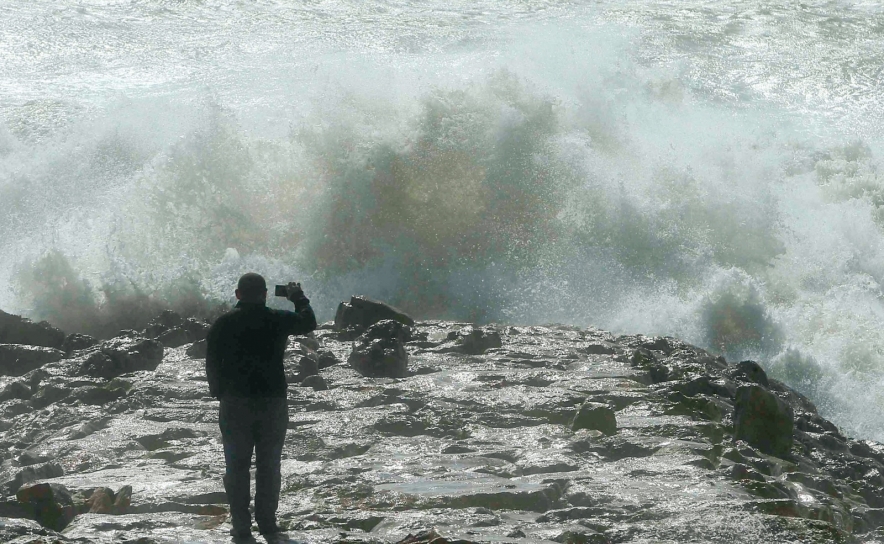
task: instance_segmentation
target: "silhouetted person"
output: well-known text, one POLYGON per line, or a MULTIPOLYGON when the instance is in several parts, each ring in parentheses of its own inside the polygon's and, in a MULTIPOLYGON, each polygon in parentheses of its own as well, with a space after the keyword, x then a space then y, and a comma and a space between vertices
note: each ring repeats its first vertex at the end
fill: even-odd
POLYGON ((233 310, 219 318, 208 331, 206 369, 211 395, 220 399, 219 423, 222 437, 226 467, 224 483, 230 507, 233 537, 240 539, 251 539, 250 492, 250 467, 254 449, 256 462, 255 518, 261 534, 267 536, 279 533, 276 519, 281 483, 280 462, 288 421, 285 377, 283 359, 289 335, 311 333, 316 327, 315 315, 299 284, 291 283, 287 286, 288 299, 295 304, 295 312, 270 309, 266 307, 267 288, 263 276, 249 272, 239 279, 236 294, 238 302, 233 310))

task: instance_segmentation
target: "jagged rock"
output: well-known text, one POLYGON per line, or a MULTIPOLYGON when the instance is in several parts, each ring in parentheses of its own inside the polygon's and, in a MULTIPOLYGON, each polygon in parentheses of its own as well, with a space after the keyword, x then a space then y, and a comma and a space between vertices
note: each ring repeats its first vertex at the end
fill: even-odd
POLYGON ((65 335, 62 331, 45 322, 34 323, 29 319, 4 312, 0 309, 0 344, 19 344, 52 348, 61 348, 65 335))
POLYGON ((317 350, 316 353, 317 363, 319 370, 324 369, 329 367, 334 366, 340 363, 340 361, 333 352, 326 350, 317 350))
POLYGON ((314 357, 306 356, 299 359, 299 366, 300 370, 298 374, 302 377, 300 381, 310 376, 319 375, 319 368, 318 361, 314 357))
POLYGON ((448 539, 443 537, 433 529, 422 531, 414 535, 410 534, 403 539, 397 542, 396 544, 478 544, 476 542, 460 539, 448 539))
POLYGON ((11 399, 19 399, 26 400, 30 398, 32 394, 31 388, 25 383, 19 381, 15 381, 8 384, 0 393, 0 402, 4 402, 11 399))
POLYGON ((104 487, 99 487, 93 491, 92 495, 87 499, 86 504, 89 508, 88 512, 95 514, 109 514, 113 512, 115 497, 112 489, 104 487))
POLYGON ((31 404, 38 409, 43 408, 68 397, 71 392, 69 388, 50 384, 48 384, 41 387, 31 398, 31 404))
POLYGON ((301 387, 311 387, 315 391, 323 391, 329 389, 328 385, 326 381, 322 376, 318 375, 310 375, 305 378, 301 383, 301 387))
POLYGON ((191 341, 190 336, 188 332, 182 328, 173 328, 158 335, 155 339, 165 347, 172 348, 176 348, 192 342, 191 341))
POLYGON ((308 349, 312 351, 318 351, 321 347, 321 343, 316 338, 309 336, 305 335, 293 336, 292 340, 299 343, 308 349))
POLYGON ((572 422, 572 430, 586 429, 593 430, 597 430, 607 435, 612 435, 616 434, 617 430, 616 416, 613 410, 605 404, 587 401, 582 404, 578 410, 572 422))
POLYGON ((64 358, 64 352, 53 348, 14 344, 0 344, 0 375, 11 376, 21 376, 46 364, 56 362, 64 358))
POLYGON ((207 354, 207 341, 204 339, 195 342, 189 347, 187 348, 185 352, 187 356, 196 359, 204 359, 207 354))
POLYGON ((408 375, 408 355, 404 346, 404 339, 408 334, 408 327, 396 320, 383 320, 371 326, 355 341, 352 352, 348 359, 350 366, 365 377, 381 377, 400 378, 408 375))
POLYGON ((64 352, 69 355, 76 351, 87 349, 96 345, 100 342, 93 337, 85 334, 74 333, 67 336, 62 344, 61 349, 64 352))
POLYGON ((502 339, 500 333, 491 327, 479 327, 467 326, 455 333, 456 343, 460 351, 467 354, 476 355, 482 354, 489 349, 502 347, 502 339))
POLYGON ((38 480, 62 476, 65 472, 59 464, 51 462, 25 467, 16 473, 12 479, 2 484, 3 488, 7 489, 10 494, 18 491, 24 484, 38 480))
POLYGON ((743 440, 765 453, 773 455, 786 455, 790 452, 793 441, 793 428, 794 424, 792 408, 778 397, 760 386, 752 385, 738 387, 736 394, 734 412, 734 440, 743 440))
POLYGON ((351 328, 359 330, 364 330, 381 321, 388 320, 393 320, 410 327, 415 325, 414 319, 397 309, 382 302, 376 301, 363 296, 353 296, 349 303, 341 302, 337 310, 334 323, 334 328, 339 331, 351 328))
POLYGON ((163 346, 158 341, 149 339, 125 337, 118 337, 102 343, 98 346, 81 361, 78 373, 82 375, 111 379, 126 373, 143 370, 155 370, 162 360, 163 354, 163 346))
POLYGON ((31 519, 14 519, 10 516, 0 524, 0 542, 22 544, 54 544, 60 542, 65 542, 62 535, 54 531, 44 528, 37 522, 31 519))
POLYGON ((113 509, 114 513, 121 514, 125 513, 127 511, 131 504, 133 489, 131 485, 126 485, 119 489, 114 500, 113 509))
POLYGON ((77 514, 70 492, 62 485, 54 483, 40 483, 23 487, 16 492, 16 497, 19 502, 32 505, 35 511, 35 518, 42 526, 58 531, 64 529, 77 514))
POLYGON ((766 373, 760 365, 754 361, 746 360, 733 365, 727 369, 727 373, 732 379, 746 383, 754 383, 766 388, 770 388, 770 384, 766 373))
POLYGON ((165 310, 148 324, 144 332, 146 337, 157 340, 165 347, 176 348, 186 344, 206 339, 209 325, 192 318, 185 318, 172 310, 165 310))

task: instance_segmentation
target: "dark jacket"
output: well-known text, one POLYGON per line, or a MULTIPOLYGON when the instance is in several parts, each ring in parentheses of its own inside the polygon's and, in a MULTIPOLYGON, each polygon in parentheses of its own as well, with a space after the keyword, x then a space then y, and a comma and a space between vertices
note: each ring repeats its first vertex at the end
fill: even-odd
POLYGON ((289 335, 304 334, 315 330, 317 323, 308 299, 303 297, 295 301, 295 312, 270 309, 263 303, 245 303, 240 301, 233 310, 219 318, 210 328, 207 339, 206 371, 211 395, 215 397, 285 397, 287 387, 283 362, 289 335))

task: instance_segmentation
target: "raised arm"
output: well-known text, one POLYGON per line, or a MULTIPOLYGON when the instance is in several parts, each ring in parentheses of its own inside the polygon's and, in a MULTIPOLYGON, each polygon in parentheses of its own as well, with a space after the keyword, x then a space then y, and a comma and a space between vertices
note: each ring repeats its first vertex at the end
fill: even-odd
POLYGON ((297 335, 309 333, 316 329, 317 325, 315 315, 309 300, 305 295, 299 283, 291 283, 287 285, 288 298, 295 306, 295 312, 281 312, 285 332, 292 335, 297 335))
POLYGON ((206 374, 209 386, 211 396, 218 398, 220 394, 220 385, 219 370, 221 363, 221 355, 222 351, 221 340, 223 336, 221 330, 221 326, 217 320, 210 328, 207 337, 206 374))

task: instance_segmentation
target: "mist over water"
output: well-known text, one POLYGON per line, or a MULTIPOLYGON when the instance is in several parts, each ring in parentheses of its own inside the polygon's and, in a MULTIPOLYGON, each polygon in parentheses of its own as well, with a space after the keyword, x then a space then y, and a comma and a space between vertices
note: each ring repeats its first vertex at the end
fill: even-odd
POLYGON ((884 354, 882 284, 884 277, 884 182, 881 178, 884 14, 861 3, 812 3, 774 8, 760 3, 596 4, 525 2, 433 6, 393 2, 342 4, 93 1, 0 6, 0 113, 0 308, 52 321, 63 328, 103 334, 138 324, 165 306, 207 317, 230 298, 237 275, 254 269, 276 282, 302 280, 322 320, 331 319, 337 302, 359 292, 395 303, 418 317, 518 323, 569 323, 621 332, 674 335, 736 360, 751 358, 816 401, 824 413, 853 435, 884 440, 884 354))

